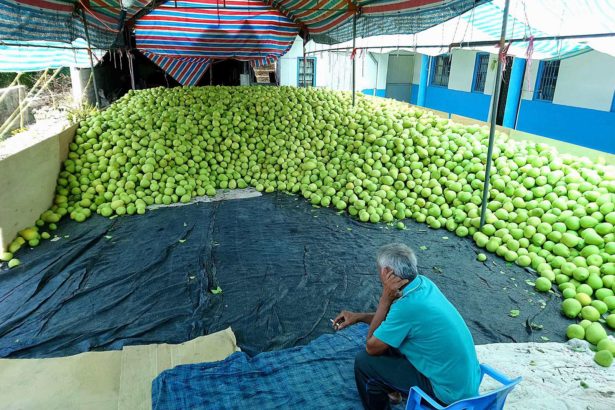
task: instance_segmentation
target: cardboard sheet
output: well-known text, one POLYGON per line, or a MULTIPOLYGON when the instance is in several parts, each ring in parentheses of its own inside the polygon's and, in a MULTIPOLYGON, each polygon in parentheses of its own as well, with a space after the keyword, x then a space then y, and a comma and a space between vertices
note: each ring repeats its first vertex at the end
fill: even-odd
POLYGON ((96 352, 89 352, 67 357, 40 359, 0 359, 0 407, 15 410, 45 409, 49 410, 82 409, 95 410, 126 409, 134 410, 151 408, 151 382, 160 372, 180 364, 188 364, 221 360, 238 350, 232 329, 228 328, 222 331, 177 345, 166 344, 125 347, 122 351, 96 352))

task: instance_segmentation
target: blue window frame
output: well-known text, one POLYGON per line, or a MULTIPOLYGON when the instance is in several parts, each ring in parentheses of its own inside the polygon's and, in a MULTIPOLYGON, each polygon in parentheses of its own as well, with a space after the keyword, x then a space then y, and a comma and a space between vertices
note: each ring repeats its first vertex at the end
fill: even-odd
POLYGON ((448 85, 451 67, 451 55, 444 55, 438 56, 432 59, 432 69, 431 84, 437 86, 448 87, 448 85))
POLYGON ((615 90, 613 93, 611 108, 610 112, 615 112, 615 90))
POLYGON ((298 57, 297 82, 297 87, 304 87, 304 78, 305 82, 308 86, 314 87, 316 84, 315 78, 316 80, 316 59, 313 57, 306 57, 305 62, 305 78, 303 74, 304 65, 304 61, 303 57, 298 57))
POLYGON ((487 74, 489 62, 489 53, 478 53, 476 57, 475 67, 474 74, 472 90, 476 92, 484 93, 487 74))
POLYGON ((536 86, 534 92, 534 99, 551 102, 553 101, 560 65, 560 60, 555 60, 551 61, 541 61, 538 71, 536 86))

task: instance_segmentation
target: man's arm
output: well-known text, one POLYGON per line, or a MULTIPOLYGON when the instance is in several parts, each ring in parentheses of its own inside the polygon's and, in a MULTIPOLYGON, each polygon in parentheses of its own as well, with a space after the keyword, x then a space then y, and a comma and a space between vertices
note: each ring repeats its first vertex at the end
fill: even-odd
POLYGON ((377 310, 371 321, 367 337, 366 350, 369 355, 383 355, 389 347, 389 346, 372 335, 385 319, 393 302, 389 298, 385 298, 383 294, 380 300, 377 310))
POLYGON ((356 323, 362 322, 367 324, 371 323, 374 317, 375 313, 362 313, 346 311, 342 311, 333 321, 333 326, 335 330, 340 330, 346 327, 356 323))
POLYGON ((396 299, 400 297, 400 289, 408 283, 408 280, 402 279, 391 273, 389 273, 383 281, 383 290, 377 310, 371 322, 367 337, 366 350, 369 355, 381 355, 386 352, 390 346, 373 336, 373 334, 386 318, 392 304, 396 299))

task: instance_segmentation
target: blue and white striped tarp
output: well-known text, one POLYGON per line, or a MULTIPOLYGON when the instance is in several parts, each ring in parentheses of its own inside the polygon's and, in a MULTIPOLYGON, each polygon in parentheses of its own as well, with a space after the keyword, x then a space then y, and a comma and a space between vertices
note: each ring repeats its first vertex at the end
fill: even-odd
MULTIPOLYGON (((87 50, 87 43, 83 40, 79 39, 70 44, 55 42, 39 41, 19 42, 20 45, 15 45, 10 41, 3 41, 0 45, 0 72, 29 72, 40 71, 50 68, 70 67, 83 68, 90 67, 90 62, 87 50), (68 47, 74 47, 72 50, 68 47)), ((103 57, 105 51, 96 49, 91 51, 93 52, 94 64, 103 57)))
MULTIPOLYGON (((459 17, 471 25, 473 29, 486 34, 492 38, 499 38, 502 30, 502 18, 504 10, 504 0, 494 0, 494 1, 486 3, 459 17)), ((518 2, 514 2, 513 8, 509 13, 506 34, 506 39, 515 39, 535 37, 546 37, 554 34, 552 33, 547 33, 535 27, 529 25, 529 17, 518 15, 523 13, 522 4, 518 2)), ((533 43, 533 52, 542 55, 560 59, 570 57, 589 51, 589 47, 573 40, 553 40, 549 41, 538 41, 533 43)), ((525 42, 515 42, 513 47, 527 50, 530 44, 529 40, 525 42)))

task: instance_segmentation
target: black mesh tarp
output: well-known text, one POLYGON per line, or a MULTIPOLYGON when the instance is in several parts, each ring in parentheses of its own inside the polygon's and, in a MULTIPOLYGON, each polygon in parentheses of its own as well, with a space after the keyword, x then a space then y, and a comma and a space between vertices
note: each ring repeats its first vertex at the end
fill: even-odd
POLYGON ((241 348, 250 353, 304 344, 331 330, 329 321, 342 309, 366 311, 375 309, 381 290, 375 265, 375 253, 380 245, 397 240, 408 244, 416 250, 421 273, 435 281, 463 315, 477 343, 541 341, 543 336, 554 341, 562 341, 567 320, 560 315, 557 294, 536 294, 525 281, 533 278, 532 274, 493 256, 484 264, 476 261, 476 248, 470 238, 459 238, 445 230, 431 230, 425 225, 407 221, 408 229, 402 231, 382 225, 362 224, 328 209, 313 208, 302 198, 277 193, 255 198, 161 208, 142 215, 112 219, 94 217, 81 224, 66 220, 57 232, 61 239, 43 242, 38 248, 23 250, 17 255, 24 264, 13 269, 0 268, 0 357, 46 357, 72 354, 84 351, 118 349, 127 344, 178 343, 231 326, 241 348), (521 311, 518 317, 508 315, 513 308, 521 311), (211 294, 219 285, 222 294, 211 294))

